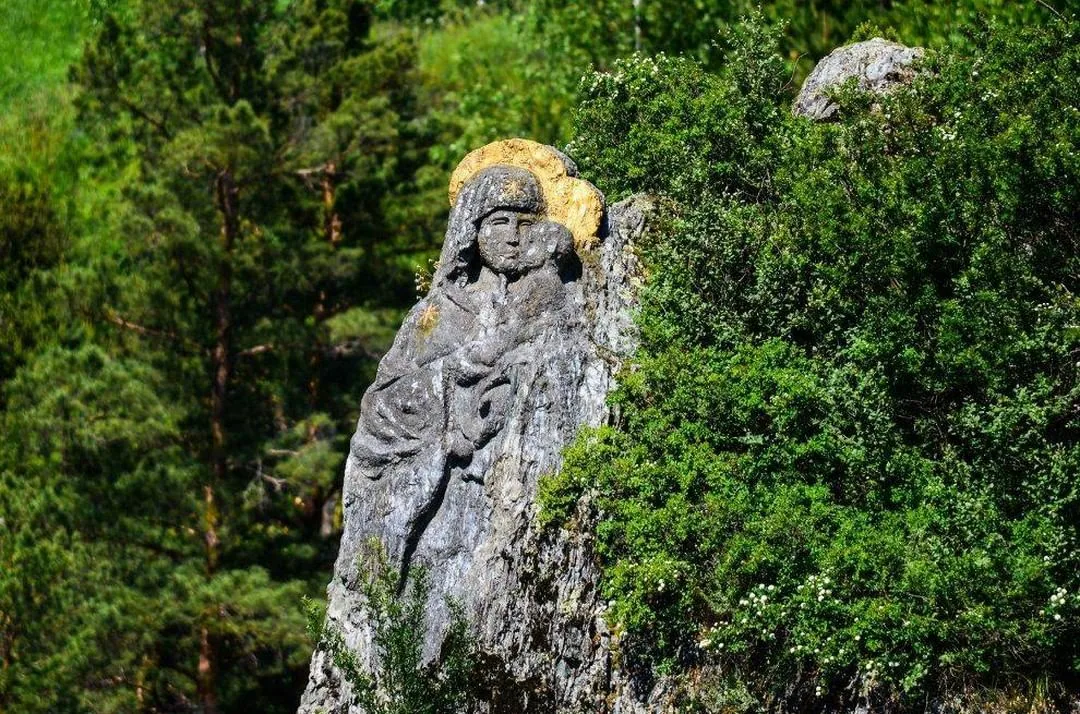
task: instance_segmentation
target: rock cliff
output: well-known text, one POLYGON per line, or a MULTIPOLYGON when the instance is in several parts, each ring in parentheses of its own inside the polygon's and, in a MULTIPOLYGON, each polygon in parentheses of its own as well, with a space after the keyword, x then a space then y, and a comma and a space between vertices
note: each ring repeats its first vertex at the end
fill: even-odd
MULTIPOLYGON (((618 682, 595 588, 598 576, 588 533, 541 533, 536 524, 537 479, 559 468, 561 452, 583 425, 599 425, 609 418, 605 401, 621 362, 634 351, 635 339, 631 315, 638 269, 632 246, 644 229, 647 204, 638 198, 605 209, 602 195, 577 177, 573 161, 554 149, 521 139, 486 146, 466 158, 451 182, 452 209, 444 245, 429 294, 412 309, 365 396, 345 473, 345 530, 329 595, 328 620, 343 634, 346 644, 369 664, 374 656, 360 586, 367 547, 374 537, 401 578, 418 563, 426 567, 431 587, 428 601, 425 657, 436 657, 450 620, 447 599, 460 603, 479 640, 493 688, 488 705, 492 711, 600 711, 618 682)), ((300 712, 350 712, 348 690, 323 652, 316 652, 300 712)))

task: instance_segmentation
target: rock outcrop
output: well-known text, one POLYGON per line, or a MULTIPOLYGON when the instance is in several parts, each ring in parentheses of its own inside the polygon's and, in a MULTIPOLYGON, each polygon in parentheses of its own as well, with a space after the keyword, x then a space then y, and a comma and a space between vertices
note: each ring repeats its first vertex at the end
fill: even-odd
MULTIPOLYGON (((607 712, 618 714, 664 711, 675 689, 672 681, 629 675, 616 660, 619 644, 605 626, 591 529, 544 531, 536 524, 538 479, 560 468, 562 452, 584 425, 603 425, 609 418, 606 400, 621 364, 637 347, 632 315, 640 269, 632 247, 644 231, 650 207, 646 199, 632 199, 606 208, 599 190, 577 177, 575 164, 557 149, 515 138, 478 149, 464 159, 450 181, 450 221, 429 294, 411 310, 364 397, 346 468, 344 491, 345 528, 329 594, 328 621, 369 668, 377 663, 362 588, 375 542, 403 584, 410 569, 421 563, 428 572, 424 657, 436 659, 451 620, 449 601, 458 603, 481 647, 488 689, 484 712, 607 712)), ((837 109, 826 90, 854 77, 862 89, 883 93, 910 80, 921 50, 876 39, 840 48, 821 61, 804 84, 792 111, 818 121, 834 119, 837 109)), ((325 650, 315 651, 300 714, 362 714, 325 650)))
MULTIPOLYGON (((600 191, 578 178, 571 159, 549 147, 517 139, 485 146, 465 159, 451 181, 451 214, 442 254, 428 295, 410 311, 364 398, 346 469, 344 492, 345 529, 329 594, 328 619, 365 663, 375 661, 360 585, 369 544, 376 539, 401 579, 418 563, 426 567, 431 588, 426 611, 425 657, 436 657, 450 620, 447 598, 461 604, 482 649, 489 677, 498 682, 486 706, 492 711, 603 711, 609 709, 620 686, 596 588, 598 573, 588 532, 542 533, 536 523, 537 480, 559 468, 561 452, 583 425, 599 425, 609 418, 606 403, 618 367, 636 346, 632 319, 638 268, 631 245, 644 229, 648 204, 640 198, 605 208, 600 191)), ((349 691, 324 651, 316 651, 300 712, 351 712, 349 691)))
POLYGON ((879 38, 855 43, 836 49, 818 63, 804 83, 795 101, 793 108, 794 114, 818 121, 835 120, 838 107, 828 96, 828 91, 851 79, 855 79, 860 89, 880 93, 886 92, 900 85, 909 83, 914 76, 913 63, 923 55, 923 49, 908 47, 879 38))

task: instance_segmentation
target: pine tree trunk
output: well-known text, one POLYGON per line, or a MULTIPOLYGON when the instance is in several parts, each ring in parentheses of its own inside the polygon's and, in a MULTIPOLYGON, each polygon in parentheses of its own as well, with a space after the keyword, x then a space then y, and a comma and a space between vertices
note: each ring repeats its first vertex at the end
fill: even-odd
MULTIPOLYGON (((336 191, 336 162, 329 161, 323 166, 321 184, 324 213, 324 229, 326 239, 332 250, 336 248, 340 242, 342 225, 340 215, 335 211, 336 191)), ((319 374, 321 370, 324 346, 317 331, 309 358, 309 380, 308 387, 310 412, 318 411, 320 385, 319 374)), ((317 327, 327 318, 326 291, 320 288, 313 312, 314 323, 317 327)), ((307 437, 309 443, 315 439, 313 424, 309 426, 307 437)))
MULTIPOLYGON (((342 224, 340 216, 335 210, 336 196, 336 162, 328 161, 323 168, 321 184, 324 213, 324 225, 325 237, 332 250, 336 249, 342 238, 342 224)), ((318 411, 320 400, 320 374, 325 346, 322 342, 317 329, 309 359, 310 378, 308 384, 309 410, 312 415, 318 411)), ((332 516, 337 492, 331 488, 328 497, 322 488, 318 488, 311 498, 310 505, 313 513, 317 510, 320 515, 320 538, 329 538, 333 532, 332 516), (329 507, 330 518, 326 517, 329 507)), ((328 309, 326 304, 327 296, 324 289, 320 289, 313 311, 314 320, 317 328, 327 317, 328 309)), ((309 420, 307 439, 308 443, 314 442, 317 437, 314 420, 309 420)))
POLYGON ((232 177, 227 171, 222 171, 217 180, 217 203, 222 216, 220 264, 214 302, 216 339, 212 354, 211 426, 212 438, 212 467, 214 479, 219 483, 225 478, 227 465, 225 416, 228 384, 231 372, 231 289, 232 277, 231 254, 239 228, 239 219, 236 203, 238 190, 232 177))
POLYGON ((215 681, 215 655, 208 628, 204 625, 200 630, 200 648, 198 668, 198 696, 201 706, 202 714, 217 714, 218 710, 215 681))
MULTIPOLYGON (((226 427, 227 393, 231 369, 231 334, 232 330, 231 305, 232 272, 231 253, 238 234, 239 222, 236 199, 238 190, 230 173, 223 170, 216 183, 216 199, 222 218, 220 241, 221 249, 217 286, 214 296, 215 342, 211 355, 212 384, 211 389, 211 482, 204 486, 204 536, 206 547, 206 577, 213 577, 218 563, 220 544, 218 533, 219 519, 215 490, 223 483, 227 474, 226 427)), ((200 640, 198 671, 198 697, 204 714, 217 714, 216 673, 216 655, 209 620, 217 616, 215 607, 204 614, 199 636, 200 640)))
POLYGON ((335 182, 336 174, 336 164, 333 160, 325 165, 322 182, 325 227, 327 240, 333 248, 338 246, 342 236, 342 225, 340 215, 335 211, 336 189, 335 182))

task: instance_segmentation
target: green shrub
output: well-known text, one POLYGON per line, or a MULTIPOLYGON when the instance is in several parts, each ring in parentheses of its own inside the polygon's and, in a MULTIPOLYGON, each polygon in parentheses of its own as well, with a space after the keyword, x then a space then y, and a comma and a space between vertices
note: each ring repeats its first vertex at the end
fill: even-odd
POLYGON ((541 489, 547 520, 566 518, 580 494, 594 490, 609 615, 664 672, 712 671, 765 708, 849 707, 861 700, 883 710, 923 710, 929 701, 977 709, 1016 694, 1026 707, 1062 701, 1080 683, 1080 503, 1080 263, 1077 224, 1080 48, 1075 21, 1021 30, 979 30, 963 41, 973 54, 944 50, 927 57, 913 86, 883 98, 840 91, 842 122, 820 125, 789 115, 785 70, 765 32, 753 24, 735 39, 721 73, 711 76, 687 60, 636 58, 585 80, 572 151, 586 174, 614 198, 643 189, 665 197, 658 228, 642 250, 650 272, 643 298, 641 352, 614 397, 621 423, 584 434, 566 456, 566 468, 541 489))
POLYGON ((321 605, 309 599, 304 600, 310 636, 322 646, 351 688, 353 701, 368 714, 457 714, 468 710, 474 699, 472 678, 478 667, 476 645, 460 607, 451 602, 451 621, 437 662, 424 663, 422 650, 425 634, 425 608, 430 592, 426 571, 421 567, 412 568, 401 588, 396 571, 390 567, 380 544, 373 541, 370 551, 376 555, 371 564, 363 566, 369 572, 362 584, 377 662, 374 671, 368 669, 358 656, 348 647, 341 632, 326 618, 321 605))

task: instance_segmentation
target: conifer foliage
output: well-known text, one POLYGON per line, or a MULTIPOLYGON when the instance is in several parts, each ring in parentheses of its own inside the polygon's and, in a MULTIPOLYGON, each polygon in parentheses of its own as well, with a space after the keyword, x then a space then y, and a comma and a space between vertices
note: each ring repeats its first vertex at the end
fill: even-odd
MULTIPOLYGON (((36 357, 8 384, 3 463, 5 509, 0 603, 3 662, 0 707, 14 711, 271 710, 293 707, 310 655, 298 599, 322 591, 340 523, 338 484, 358 394, 412 280, 401 267, 409 232, 388 194, 390 187, 407 196, 409 141, 422 150, 421 135, 410 129, 412 42, 397 33, 372 36, 372 7, 352 0, 303 0, 284 7, 256 0, 184 0, 174 3, 136 3, 106 15, 71 74, 78 90, 76 128, 89 138, 92 176, 115 192, 97 230, 76 249, 86 259, 48 296, 81 311, 87 328, 72 340, 36 357)), ((22 231, 35 240, 8 247, 49 261, 50 231, 46 224, 22 231)), ((10 262, 13 271, 33 269, 29 258, 10 262)))
POLYGON ((685 59, 638 57, 586 80, 572 151, 586 173, 613 197, 644 189, 664 197, 661 224, 643 250, 651 269, 641 316, 644 349, 617 393, 621 424, 585 434, 567 456, 568 467, 543 488, 550 518, 566 512, 583 492, 593 492, 610 619, 657 671, 685 675, 693 710, 823 710, 924 711, 928 704, 953 711, 1070 710, 1080 681, 1080 513, 1077 500, 1080 469, 1080 236, 1077 221, 1080 57, 1076 22, 1062 18, 1041 29, 984 28, 964 40, 973 50, 930 53, 913 84, 882 98, 840 88, 841 120, 823 125, 790 115, 785 73, 760 22, 733 34, 727 61, 716 75, 685 59))

